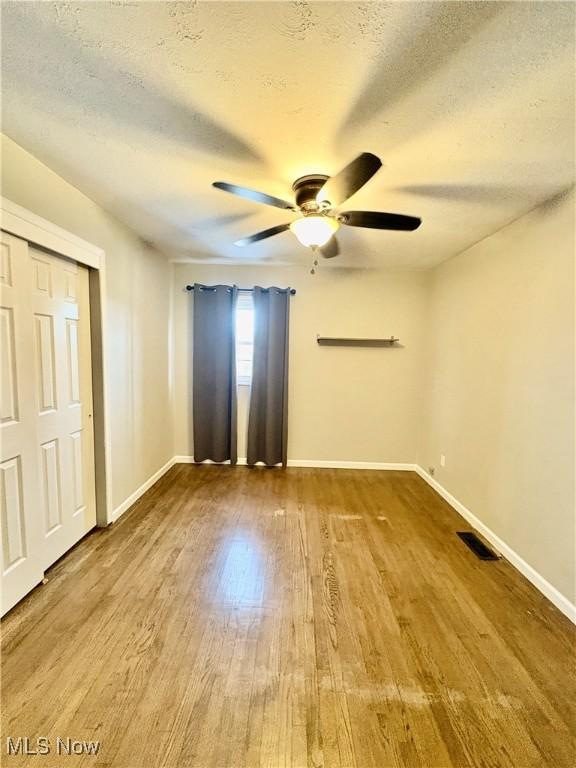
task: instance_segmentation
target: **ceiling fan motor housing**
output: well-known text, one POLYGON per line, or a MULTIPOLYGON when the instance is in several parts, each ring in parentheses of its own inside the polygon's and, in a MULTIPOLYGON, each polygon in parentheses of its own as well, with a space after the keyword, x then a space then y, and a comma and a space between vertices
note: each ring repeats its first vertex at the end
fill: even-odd
POLYGON ((300 207, 303 213, 316 213, 329 207, 327 204, 319 204, 316 200, 318 193, 327 181, 329 177, 325 175, 315 174, 303 176, 299 178, 293 183, 292 187, 298 207, 300 207))

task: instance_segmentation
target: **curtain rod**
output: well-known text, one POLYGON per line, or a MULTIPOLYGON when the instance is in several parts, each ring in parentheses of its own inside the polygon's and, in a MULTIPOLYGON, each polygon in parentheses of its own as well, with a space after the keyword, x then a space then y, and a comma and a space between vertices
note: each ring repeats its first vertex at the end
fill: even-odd
MULTIPOLYGON (((237 290, 240 292, 253 292, 255 288, 238 288, 237 290)), ((185 286, 185 290, 189 292, 194 290, 194 285, 188 284, 185 286)), ((296 295, 296 290, 292 288, 291 290, 290 288, 290 294, 292 295, 296 295)), ((267 290, 269 289, 265 289, 263 290, 267 290)))

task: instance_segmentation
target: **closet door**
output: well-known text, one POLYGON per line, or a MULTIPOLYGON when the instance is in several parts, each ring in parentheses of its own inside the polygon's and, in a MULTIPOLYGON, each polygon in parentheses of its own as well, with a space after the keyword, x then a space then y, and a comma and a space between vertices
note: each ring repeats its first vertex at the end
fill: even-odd
POLYGON ((2 357, 0 486, 2 558, 1 567, 2 615, 42 580, 44 571, 96 525, 88 270, 74 263, 47 253, 15 237, 2 233, 0 282, 1 294, 0 352, 2 357))
POLYGON ((28 243, 2 232, 0 244, 0 439, 1 447, 0 464, 1 614, 5 612, 43 579, 42 534, 39 518, 41 504, 36 426, 35 355, 29 273, 28 243))
POLYGON ((36 408, 37 442, 41 491, 41 514, 39 520, 43 532, 42 566, 48 568, 96 524, 94 472, 94 456, 88 279, 88 269, 29 246, 36 367, 36 408))

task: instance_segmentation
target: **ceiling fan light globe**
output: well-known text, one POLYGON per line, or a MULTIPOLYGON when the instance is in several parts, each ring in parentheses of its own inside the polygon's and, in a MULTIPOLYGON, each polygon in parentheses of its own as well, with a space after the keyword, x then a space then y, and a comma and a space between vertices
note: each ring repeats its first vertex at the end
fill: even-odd
POLYGON ((290 224, 290 228, 302 245, 309 247, 320 247, 326 244, 331 237, 338 229, 340 225, 337 219, 325 216, 310 215, 296 220, 290 224))

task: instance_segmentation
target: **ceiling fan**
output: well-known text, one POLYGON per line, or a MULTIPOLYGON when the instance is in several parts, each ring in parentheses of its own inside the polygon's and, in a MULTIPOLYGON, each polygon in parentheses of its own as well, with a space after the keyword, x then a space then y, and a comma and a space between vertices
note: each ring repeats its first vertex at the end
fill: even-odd
POLYGON ((320 174, 312 174, 298 178, 291 186, 295 194, 295 204, 251 189, 224 182, 214 182, 212 186, 244 198, 300 214, 299 218, 290 223, 278 225, 236 241, 234 245, 243 247, 291 229, 303 245, 319 250, 325 258, 331 258, 339 254, 339 245, 334 235, 341 225, 388 230, 413 231, 421 225, 421 218, 391 213, 367 211, 353 211, 337 212, 337 208, 364 185, 380 168, 382 164, 379 158, 370 153, 362 153, 336 175, 331 177, 320 174))

